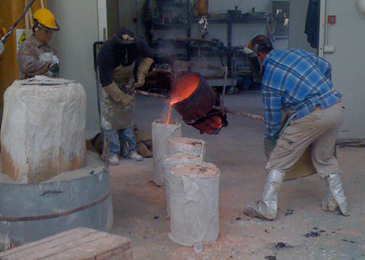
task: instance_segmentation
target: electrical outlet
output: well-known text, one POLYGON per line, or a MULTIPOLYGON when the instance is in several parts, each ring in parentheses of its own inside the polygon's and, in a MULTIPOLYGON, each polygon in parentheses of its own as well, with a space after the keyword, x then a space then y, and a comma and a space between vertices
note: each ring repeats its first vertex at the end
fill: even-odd
POLYGON ((335 46, 325 45, 324 48, 324 52, 328 53, 332 53, 335 52, 335 46))

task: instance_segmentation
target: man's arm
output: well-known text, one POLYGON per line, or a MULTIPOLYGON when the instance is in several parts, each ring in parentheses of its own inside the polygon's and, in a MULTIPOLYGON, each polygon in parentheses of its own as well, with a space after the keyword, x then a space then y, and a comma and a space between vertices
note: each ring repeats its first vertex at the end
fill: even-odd
POLYGON ((263 94, 264 111, 265 127, 265 138, 272 139, 277 139, 278 137, 278 133, 281 127, 282 111, 281 97, 277 94, 272 91, 268 91, 267 89, 263 88, 262 92, 263 94))
MULTIPOLYGON (((100 82, 105 92, 116 102, 121 104, 125 107, 127 107, 133 103, 134 99, 135 98, 123 92, 113 80, 113 73, 114 69, 113 64, 114 64, 112 54, 108 49, 101 49, 98 56, 99 74, 100 78, 100 82)), ((109 46, 104 46, 107 47, 109 46)))
POLYGON ((143 86, 145 82, 145 78, 153 62, 154 62, 152 58, 153 54, 151 49, 148 45, 144 40, 138 38, 137 41, 137 46, 139 54, 141 58, 137 71, 137 81, 134 85, 135 88, 139 88, 143 86))
POLYGON ((54 63, 53 61, 41 61, 38 56, 38 54, 35 49, 28 45, 24 43, 25 44, 22 44, 17 54, 17 62, 22 73, 23 73, 29 76, 42 75, 46 73, 54 63))

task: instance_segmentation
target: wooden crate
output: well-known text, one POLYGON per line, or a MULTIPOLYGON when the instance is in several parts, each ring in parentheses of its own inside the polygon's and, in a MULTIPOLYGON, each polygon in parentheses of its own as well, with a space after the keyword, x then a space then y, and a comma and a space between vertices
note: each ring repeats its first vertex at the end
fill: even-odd
POLYGON ((86 228, 78 228, 67 231, 30 243, 5 251, 0 253, 0 260, 68 260, 72 259, 83 260, 102 260, 106 259, 111 260, 133 260, 131 240, 127 238, 108 233, 86 228))

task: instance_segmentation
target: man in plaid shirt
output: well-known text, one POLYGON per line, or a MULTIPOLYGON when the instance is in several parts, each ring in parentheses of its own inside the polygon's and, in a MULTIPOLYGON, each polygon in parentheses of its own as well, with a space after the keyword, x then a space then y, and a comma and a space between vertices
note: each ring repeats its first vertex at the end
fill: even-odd
POLYGON ((344 108, 341 104, 341 94, 334 89, 331 80, 331 65, 325 60, 303 50, 296 50, 292 49, 281 51, 274 50, 270 41, 262 34, 252 39, 248 46, 248 51, 259 60, 260 73, 263 74, 262 83, 262 94, 264 106, 265 130, 264 146, 269 158, 266 167, 267 171, 261 200, 245 207, 244 212, 248 216, 271 220, 277 216, 277 197, 280 186, 286 174, 301 156, 309 145, 312 144, 311 157, 317 172, 326 181, 327 195, 322 208, 327 211, 334 212, 341 212, 344 216, 348 215, 346 199, 344 193, 340 176, 341 170, 334 155, 335 142, 339 128, 344 118, 344 108), (282 130, 282 113, 288 114, 289 119, 282 130))

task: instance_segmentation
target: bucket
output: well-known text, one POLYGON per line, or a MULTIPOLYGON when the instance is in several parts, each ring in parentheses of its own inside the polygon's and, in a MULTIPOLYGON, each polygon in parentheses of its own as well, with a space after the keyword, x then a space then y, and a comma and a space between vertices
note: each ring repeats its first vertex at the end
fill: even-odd
POLYGON ((214 134, 218 134, 222 127, 226 127, 228 123, 226 119, 226 115, 219 109, 220 101, 217 94, 201 75, 197 73, 189 73, 181 78, 175 83, 170 91, 169 96, 170 103, 175 110, 183 117, 184 122, 198 129, 201 133, 214 134))
POLYGON ((98 155, 88 151, 87 158, 87 167, 73 171, 61 173, 48 181, 37 184, 21 184, 14 181, 8 176, 1 174, 0 179, 0 251, 8 249, 45 238, 67 230, 79 227, 85 227, 110 232, 113 225, 113 212, 110 176, 108 167, 105 168, 104 163, 99 160, 98 155))

